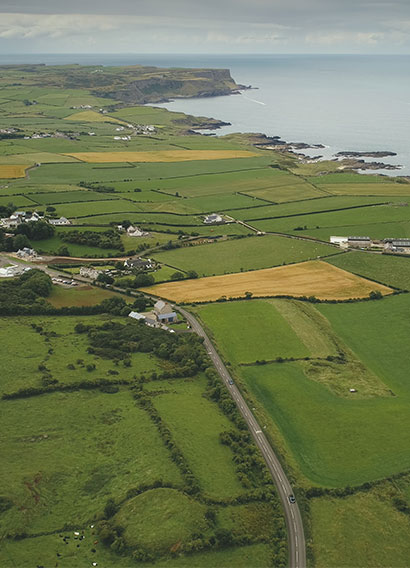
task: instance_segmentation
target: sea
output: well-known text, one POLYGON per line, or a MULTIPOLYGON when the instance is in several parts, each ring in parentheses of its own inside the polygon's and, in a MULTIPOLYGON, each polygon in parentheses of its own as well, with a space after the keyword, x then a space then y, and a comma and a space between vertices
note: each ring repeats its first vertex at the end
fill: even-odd
POLYGON ((166 67, 189 67, 228 68, 236 82, 253 88, 231 96, 174 100, 157 106, 194 115, 212 117, 232 124, 215 132, 218 136, 234 132, 257 132, 280 137, 288 142, 300 142, 325 145, 324 149, 302 150, 313 157, 319 154, 329 160, 339 151, 396 151, 397 156, 380 159, 371 158, 367 161, 381 161, 401 166, 399 170, 384 172, 390 175, 410 175, 410 55, 202 55, 108 54, 0 55, 0 64, 38 63, 53 64, 74 63, 96 65, 122 65, 139 64, 166 67))

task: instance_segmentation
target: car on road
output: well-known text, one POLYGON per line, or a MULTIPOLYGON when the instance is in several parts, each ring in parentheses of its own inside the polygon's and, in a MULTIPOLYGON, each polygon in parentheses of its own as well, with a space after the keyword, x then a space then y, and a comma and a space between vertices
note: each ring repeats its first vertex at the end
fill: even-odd
POLYGON ((288 497, 289 502, 292 504, 296 503, 296 499, 294 495, 292 494, 291 493, 288 497))
POLYGON ((232 379, 228 379, 230 380, 228 381, 230 385, 233 385, 234 383, 232 379))

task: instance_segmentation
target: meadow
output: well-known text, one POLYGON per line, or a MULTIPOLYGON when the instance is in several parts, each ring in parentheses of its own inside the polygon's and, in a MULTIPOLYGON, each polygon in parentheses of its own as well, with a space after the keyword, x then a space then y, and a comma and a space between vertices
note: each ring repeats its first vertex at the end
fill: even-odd
POLYGON ((162 151, 144 152, 90 152, 69 154, 69 156, 84 162, 93 163, 119 163, 158 162, 172 162, 222 159, 245 158, 257 156, 256 152, 233 150, 160 150, 162 151))
POLYGON ((292 265, 227 275, 209 277, 179 282, 166 283, 141 289, 142 291, 177 302, 210 302, 222 299, 237 298, 242 298, 249 294, 258 297, 281 296, 308 297, 313 296, 319 299, 330 300, 343 300, 368 297, 371 292, 379 292, 384 295, 393 293, 390 288, 354 275, 348 272, 321 261, 311 261, 292 265))

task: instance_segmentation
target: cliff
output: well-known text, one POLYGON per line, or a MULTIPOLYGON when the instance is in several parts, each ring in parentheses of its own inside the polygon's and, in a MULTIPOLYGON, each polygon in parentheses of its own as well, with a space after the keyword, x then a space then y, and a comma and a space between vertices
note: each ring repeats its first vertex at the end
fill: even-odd
POLYGON ((32 65, 0 66, 0 74, 7 77, 7 71, 19 72, 20 84, 81 89, 87 89, 97 96, 109 98, 126 103, 151 103, 167 101, 171 98, 185 97, 206 97, 233 94, 246 87, 236 84, 232 78, 228 69, 182 69, 177 68, 165 69, 154 67, 135 66, 113 67, 72 65, 58 66, 32 65))

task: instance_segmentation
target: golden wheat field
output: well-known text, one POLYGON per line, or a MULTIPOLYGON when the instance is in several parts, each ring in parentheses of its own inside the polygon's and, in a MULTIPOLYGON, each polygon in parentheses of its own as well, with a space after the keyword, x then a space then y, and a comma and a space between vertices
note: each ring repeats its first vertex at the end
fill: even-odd
POLYGON ((30 165, 0 165, 0 179, 12 179, 25 177, 26 169, 30 167, 30 165))
POLYGON ((277 296, 288 295, 296 297, 307 296, 314 296, 320 299, 337 300, 344 300, 352 298, 364 298, 372 291, 380 291, 384 296, 393 292, 390 288, 362 278, 322 261, 310 261, 293 265, 240 273, 176 282, 167 283, 144 288, 140 290, 177 302, 188 302, 215 301, 223 296, 236 298, 244 296, 246 292, 250 292, 255 296, 277 296))
POLYGON ((211 160, 241 158, 245 158, 257 156, 257 154, 249 151, 232 150, 163 150, 161 151, 141 151, 95 152, 73 153, 65 155, 74 157, 84 162, 93 163, 109 163, 132 162, 172 162, 202 160, 211 160))
POLYGON ((123 125, 128 124, 123 121, 95 111, 90 110, 88 111, 82 111, 71 115, 64 118, 64 120, 82 122, 110 122, 117 123, 123 125))

